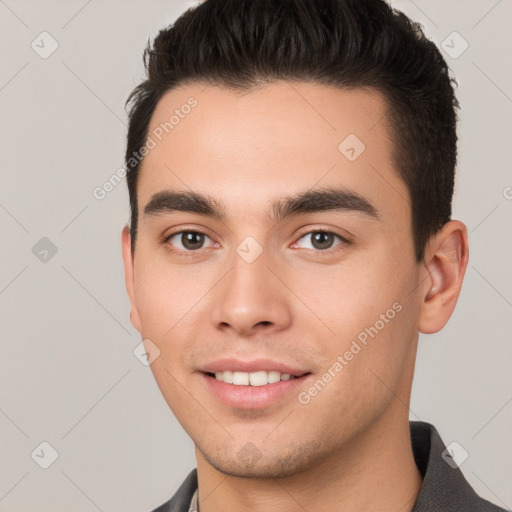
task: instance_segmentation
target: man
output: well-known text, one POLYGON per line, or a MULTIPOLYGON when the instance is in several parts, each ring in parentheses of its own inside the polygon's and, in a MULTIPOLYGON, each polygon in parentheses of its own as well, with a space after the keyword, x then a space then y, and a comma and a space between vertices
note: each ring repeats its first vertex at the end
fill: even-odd
POLYGON ((126 159, 132 218, 121 234, 132 325, 142 334, 153 374, 166 401, 195 445, 197 464, 173 498, 157 511, 461 511, 503 510, 474 494, 432 424, 408 421, 408 409, 419 333, 434 333, 443 328, 453 312, 460 291, 468 259, 467 227, 450 217, 456 159, 456 103, 447 65, 434 44, 425 38, 419 26, 381 0, 207 0, 160 33, 145 54, 148 78, 132 92, 126 159))

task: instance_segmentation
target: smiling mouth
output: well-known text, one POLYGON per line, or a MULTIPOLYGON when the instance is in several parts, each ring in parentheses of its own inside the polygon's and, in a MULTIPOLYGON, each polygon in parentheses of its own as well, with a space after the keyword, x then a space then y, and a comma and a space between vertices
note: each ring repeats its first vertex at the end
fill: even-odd
POLYGON ((278 371, 265 371, 260 371, 253 372, 233 371, 225 371, 213 373, 208 371, 204 374, 220 382, 237 386, 252 386, 256 387, 269 385, 284 381, 296 379, 310 374, 310 371, 301 375, 295 375, 287 373, 282 373, 278 371))

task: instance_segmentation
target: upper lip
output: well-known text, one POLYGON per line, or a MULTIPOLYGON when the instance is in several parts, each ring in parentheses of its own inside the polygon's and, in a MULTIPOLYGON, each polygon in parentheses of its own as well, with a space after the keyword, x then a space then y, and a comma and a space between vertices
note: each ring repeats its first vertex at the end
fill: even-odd
POLYGON ((245 361, 232 358, 226 358, 213 361, 201 367, 199 371, 206 373, 213 373, 227 371, 251 372, 262 371, 278 371, 284 374, 289 374, 297 376, 301 376, 309 372, 298 367, 270 359, 254 359, 250 361, 245 361))

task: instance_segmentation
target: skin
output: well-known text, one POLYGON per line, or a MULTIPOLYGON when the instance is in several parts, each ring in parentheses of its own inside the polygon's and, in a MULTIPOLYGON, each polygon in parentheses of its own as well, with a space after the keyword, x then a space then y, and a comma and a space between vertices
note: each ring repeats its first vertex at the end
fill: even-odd
POLYGON ((168 91, 159 103, 150 124, 150 132, 193 96, 199 103, 144 159, 138 185, 139 219, 135 256, 131 253, 129 228, 122 229, 122 245, 127 289, 131 303, 131 323, 161 351, 150 366, 164 398, 195 445, 201 512, 225 510, 251 511, 342 510, 353 511, 412 510, 422 483, 410 443, 408 408, 419 332, 432 333, 441 330, 450 317, 458 298, 468 258, 467 231, 461 222, 451 221, 429 241, 422 264, 415 262, 408 190, 393 166, 391 136, 382 95, 366 89, 340 90, 321 85, 281 81, 248 92, 195 84, 168 91), (205 386, 198 369, 221 356, 249 360, 261 357, 279 360, 313 373, 313 383, 346 352, 357 335, 372 325, 397 302, 403 308, 308 404, 300 404, 296 394, 260 411, 226 407, 205 386), (285 196, 323 187, 342 187, 360 194, 376 208, 378 218, 356 211, 309 212, 277 222, 270 217, 272 202, 285 196), (199 214, 173 211, 162 215, 144 215, 144 208, 153 194, 164 189, 207 193, 225 208, 224 221, 199 214), (161 238, 181 230, 205 231, 204 246, 187 259, 180 235, 164 243, 161 238), (355 134, 367 147, 355 161, 349 161, 337 147, 350 134, 355 134), (250 265, 235 250, 249 234, 264 250, 250 265), (310 233, 328 230, 350 239, 350 244, 333 237, 331 249, 319 249, 310 233), (259 459, 253 465, 236 455, 249 442, 255 445, 259 459))

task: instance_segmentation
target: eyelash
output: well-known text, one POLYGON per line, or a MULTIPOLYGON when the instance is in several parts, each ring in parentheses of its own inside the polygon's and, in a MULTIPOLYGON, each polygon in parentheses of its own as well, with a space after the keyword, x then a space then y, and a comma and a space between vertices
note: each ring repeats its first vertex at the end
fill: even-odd
MULTIPOLYGON (((334 231, 323 229, 314 229, 303 233, 297 238, 297 242, 308 235, 311 235, 316 233, 331 234, 338 238, 341 242, 341 243, 333 247, 324 250, 312 249, 305 249, 308 251, 312 251, 316 255, 321 256, 324 254, 331 254, 336 251, 344 248, 352 243, 350 240, 334 231)), ((196 258, 202 249, 184 251, 179 249, 178 250, 174 248, 168 243, 171 238, 177 235, 185 233, 190 233, 203 235, 210 238, 207 233, 196 229, 184 230, 174 232, 169 235, 165 236, 162 242, 166 247, 168 251, 189 258, 196 258)))
POLYGON ((331 254, 336 251, 342 249, 351 244, 351 241, 347 238, 334 231, 320 228, 312 229, 308 231, 301 233, 297 240, 298 241, 308 235, 319 233, 333 235, 339 239, 341 243, 333 247, 324 250, 314 249, 305 249, 312 252, 317 256, 321 256, 324 254, 331 254))

